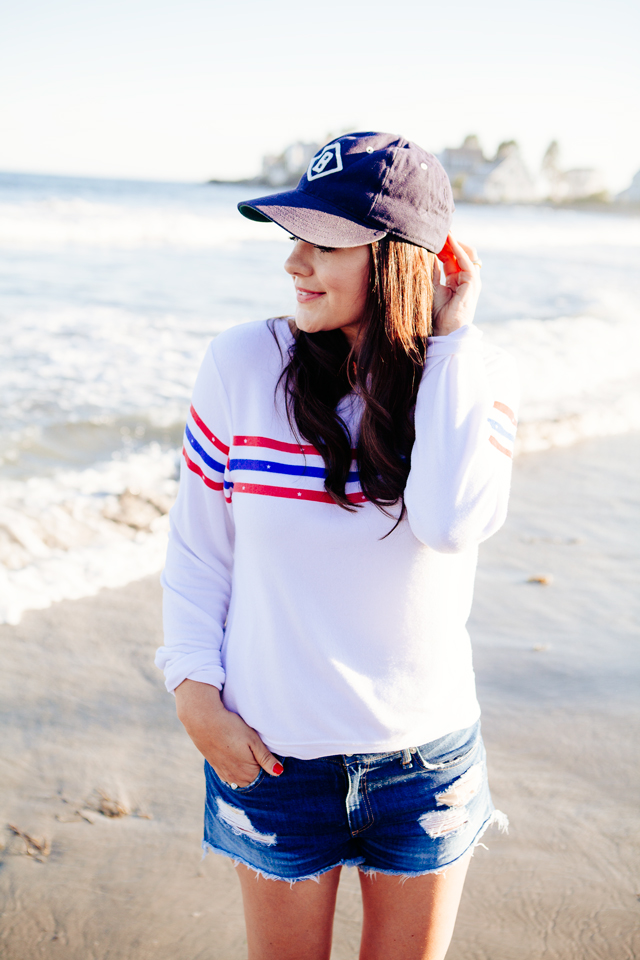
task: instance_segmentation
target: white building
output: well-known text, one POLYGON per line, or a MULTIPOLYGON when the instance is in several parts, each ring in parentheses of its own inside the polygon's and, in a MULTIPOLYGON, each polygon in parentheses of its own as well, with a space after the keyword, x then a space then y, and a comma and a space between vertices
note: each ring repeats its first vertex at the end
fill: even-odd
POLYGON ((460 148, 446 148, 438 157, 446 171, 451 183, 455 199, 460 199, 464 183, 470 174, 487 161, 482 150, 477 136, 471 134, 465 138, 460 148))
POLYGON ((500 145, 495 159, 478 166, 466 179, 462 188, 461 199, 473 202, 498 203, 529 203, 538 200, 535 182, 524 162, 517 144, 512 141, 500 145))
POLYGON ((522 158, 518 145, 513 140, 501 144, 493 161, 485 157, 476 136, 468 136, 460 148, 447 148, 439 157, 451 181, 455 199, 485 203, 528 203, 537 200, 536 185, 522 158))

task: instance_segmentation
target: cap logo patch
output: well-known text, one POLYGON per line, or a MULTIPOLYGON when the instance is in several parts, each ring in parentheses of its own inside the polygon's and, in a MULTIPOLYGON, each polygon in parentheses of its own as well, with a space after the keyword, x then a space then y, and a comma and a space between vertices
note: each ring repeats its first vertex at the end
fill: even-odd
POLYGON ((341 171, 343 167, 341 156, 340 142, 336 142, 322 149, 310 162, 307 172, 307 180, 313 180, 341 171))

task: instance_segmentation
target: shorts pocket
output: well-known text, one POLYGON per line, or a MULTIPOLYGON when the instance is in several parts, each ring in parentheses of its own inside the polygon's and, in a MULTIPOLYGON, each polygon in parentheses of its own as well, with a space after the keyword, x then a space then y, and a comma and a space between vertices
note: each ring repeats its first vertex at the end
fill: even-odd
POLYGON ((469 728, 451 733, 435 741, 424 744, 416 748, 416 753, 424 768, 433 771, 444 771, 459 765, 470 762, 482 743, 479 722, 469 728))
POLYGON ((205 774, 213 778, 216 783, 225 793, 227 792, 232 795, 246 793, 253 790, 259 785, 266 774, 263 768, 260 769, 255 779, 245 786, 240 786, 232 787, 231 784, 223 780, 219 776, 213 767, 205 759, 205 774))

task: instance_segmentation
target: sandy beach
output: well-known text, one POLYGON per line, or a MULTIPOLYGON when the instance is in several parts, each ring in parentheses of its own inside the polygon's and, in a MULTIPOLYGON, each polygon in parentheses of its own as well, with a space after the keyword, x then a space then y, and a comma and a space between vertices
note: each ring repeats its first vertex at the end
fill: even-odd
MULTIPOLYGON (((473 860, 448 960, 626 960, 640 956, 640 862, 638 737, 640 730, 638 614, 640 606, 640 506, 637 495, 640 434, 626 434, 517 458, 510 517, 504 530, 482 547, 471 628, 494 802, 510 816, 510 835, 488 834, 473 860)), ((2 720, 0 770, 0 888, 3 905, 0 954, 6 960, 243 960, 246 950, 239 888, 231 863, 214 855, 201 862, 200 842, 203 789, 200 758, 180 726, 152 658, 161 638, 160 589, 155 575, 123 588, 25 614, 20 625, 0 627, 2 720)), ((356 959, 360 921, 357 874, 347 871, 341 881, 332 960, 356 959)))

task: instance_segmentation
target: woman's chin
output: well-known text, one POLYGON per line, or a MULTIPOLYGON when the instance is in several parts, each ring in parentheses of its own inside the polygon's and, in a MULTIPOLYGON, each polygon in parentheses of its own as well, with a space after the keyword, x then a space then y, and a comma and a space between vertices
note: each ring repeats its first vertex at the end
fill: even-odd
POLYGON ((325 328, 320 320, 317 318, 310 317, 306 311, 298 309, 295 314, 295 323, 299 330, 309 333, 321 332, 325 328))

